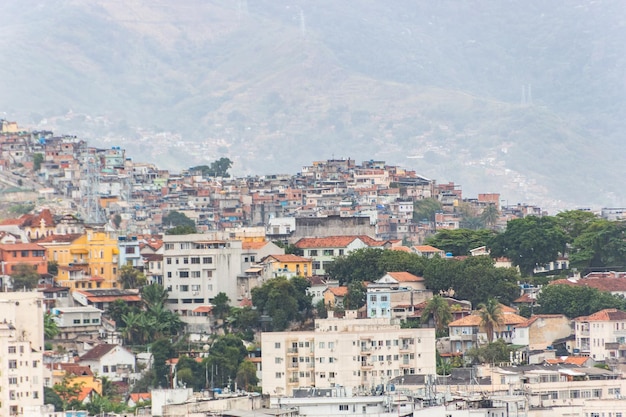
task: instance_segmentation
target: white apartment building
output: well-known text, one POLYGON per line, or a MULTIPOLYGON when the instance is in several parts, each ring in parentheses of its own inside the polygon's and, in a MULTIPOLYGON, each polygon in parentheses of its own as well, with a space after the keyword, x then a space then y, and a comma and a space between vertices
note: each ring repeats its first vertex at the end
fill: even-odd
POLYGON ((165 235, 164 240, 163 265, 163 284, 169 292, 168 308, 182 316, 182 320, 190 324, 194 321, 194 310, 200 307, 211 305, 212 300, 218 293, 223 292, 232 300, 237 300, 237 276, 241 274, 242 256, 242 241, 218 239, 209 234, 191 234, 189 235, 165 235))
POLYGON ((612 360, 617 360, 626 358, 626 312, 615 309, 605 309, 588 316, 579 317, 574 320, 575 324, 575 339, 576 343, 575 348, 575 353, 591 357, 597 361, 612 360))
POLYGON ((364 319, 356 319, 356 311, 348 311, 345 318, 333 318, 315 320, 315 331, 295 332, 278 332, 262 333, 262 386, 264 394, 292 396, 294 389, 305 387, 328 388, 338 386, 343 386, 355 392, 364 392, 386 383, 396 376, 418 374, 428 375, 436 373, 435 344, 435 332, 433 328, 413 329, 400 329, 399 321, 384 318, 364 319))
POLYGON ((37 292, 18 292, 14 293, 0 293, 0 416, 29 415, 40 415, 43 405, 44 398, 43 391, 43 353, 44 347, 43 324, 44 307, 42 294, 37 292))

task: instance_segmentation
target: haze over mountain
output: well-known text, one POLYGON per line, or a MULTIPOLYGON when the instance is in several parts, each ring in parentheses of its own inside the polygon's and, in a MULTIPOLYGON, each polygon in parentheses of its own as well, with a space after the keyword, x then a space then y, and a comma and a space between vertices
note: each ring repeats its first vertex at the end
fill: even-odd
POLYGON ((30 127, 81 136, 98 146, 124 146, 135 160, 154 162, 165 168, 180 169, 226 156, 234 160, 234 174, 294 173, 312 161, 331 158, 380 159, 409 168, 441 182, 460 182, 466 195, 497 190, 509 205, 521 201, 547 206, 626 205, 626 189, 620 167, 626 163, 623 147, 626 107, 626 5, 620 1, 443 1, 431 2, 363 0, 121 0, 9 0, 3 3, 5 20, 0 29, 0 44, 3 55, 0 67, 0 116, 30 127))

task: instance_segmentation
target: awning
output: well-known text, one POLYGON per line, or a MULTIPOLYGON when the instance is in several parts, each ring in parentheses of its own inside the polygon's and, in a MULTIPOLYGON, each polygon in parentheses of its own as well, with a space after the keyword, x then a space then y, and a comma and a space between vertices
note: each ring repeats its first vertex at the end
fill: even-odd
POLYGON ((87 249, 81 248, 72 248, 71 250, 70 248, 70 253, 73 254, 87 254, 89 253, 87 249))
POLYGON ((214 306, 209 306, 203 305, 205 306, 200 306, 194 309, 193 312, 196 313, 208 313, 212 311, 213 307, 214 306))
POLYGON ((119 249, 117 247, 113 247, 112 252, 115 255, 119 254, 119 249))

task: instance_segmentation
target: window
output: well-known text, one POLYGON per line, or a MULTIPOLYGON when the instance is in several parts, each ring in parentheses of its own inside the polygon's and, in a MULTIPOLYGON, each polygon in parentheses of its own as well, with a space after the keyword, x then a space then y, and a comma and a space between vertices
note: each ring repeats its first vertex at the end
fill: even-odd
POLYGON ((318 256, 318 250, 310 250, 309 252, 309 256, 318 256))
POLYGON ((323 255, 326 256, 334 256, 334 250, 332 249, 326 249, 324 250, 323 251, 323 255))
POLYGON ((9 360, 8 365, 9 369, 17 369, 17 360, 9 360))
POLYGON ((183 264, 187 264, 189 263, 189 259, 188 257, 184 257, 183 260, 183 264))
POLYGON ((108 365, 103 365, 103 372, 107 373, 109 372, 109 368, 108 365))
POLYGON ((170 257, 167 257, 166 260, 166 264, 171 265, 172 263, 172 261, 170 257))
POLYGON ((280 349, 281 347, 281 343, 279 342, 275 342, 275 347, 276 349, 280 349))
POLYGON ((192 257, 191 260, 191 264, 200 264, 200 257, 192 257))
POLYGON ((321 269, 321 262, 317 261, 313 261, 312 264, 312 268, 313 270, 317 270, 321 269))
POLYGON ((73 322, 73 324, 80 324, 80 319, 74 319, 73 322))
POLYGON ((207 278, 211 278, 212 276, 212 271, 210 270, 205 270, 205 277, 207 278))
POLYGON ((275 374, 275 378, 279 379, 282 378, 282 372, 276 372, 275 374))
POLYGON ((212 257, 203 257, 202 259, 202 263, 205 264, 210 264, 214 263, 212 261, 212 257))
POLYGON ((38 391, 34 391, 32 392, 32 396, 34 399, 38 399, 39 397, 39 393, 38 391))
POLYGON ((100 320, 97 318, 95 318, 90 321, 95 324, 99 323, 100 320))
POLYGON ((35 368, 39 367, 38 366, 38 362, 39 361, 35 360, 32 362, 32 367, 35 368))
POLYGON ((9 377, 8 382, 9 380, 9 385, 17 385, 18 381, 18 378, 16 377, 9 377))
POLYGON ((189 271, 179 271, 179 277, 182 278, 189 278, 189 271))
POLYGON ((188 292, 189 290, 189 286, 187 285, 181 285, 180 287, 180 291, 183 292, 188 292))
POLYGON ((201 276, 201 271, 191 271, 191 277, 194 278, 200 278, 201 276))
POLYGON ((196 291, 200 291, 200 285, 192 285, 191 287, 191 291, 198 292, 196 291))
POLYGON ((280 364, 282 362, 282 358, 280 357, 276 357, 275 360, 275 364, 280 364))
POLYGON ((381 298, 381 302, 387 302, 388 300, 388 296, 384 295, 382 295, 381 298))
POLYGON ((9 346, 8 348, 8 352, 9 354, 16 353, 16 347, 14 346, 9 346))
POLYGON ((21 257, 28 257, 29 255, 29 251, 25 250, 26 251, 21 251, 21 257))
POLYGON ((339 411, 349 411, 349 405, 345 404, 341 404, 343 405, 339 405, 339 411))
POLYGON ((167 273, 167 278, 171 278, 172 277, 172 273, 173 272, 169 271, 167 273))
POLYGON ((83 319, 83 324, 88 324, 90 323, 90 319, 83 319))

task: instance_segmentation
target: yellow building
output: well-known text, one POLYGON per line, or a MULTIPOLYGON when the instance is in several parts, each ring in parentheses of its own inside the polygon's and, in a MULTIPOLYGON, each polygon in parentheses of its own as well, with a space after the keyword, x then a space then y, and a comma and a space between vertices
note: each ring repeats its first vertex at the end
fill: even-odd
POLYGON ((105 289, 118 287, 118 258, 119 254, 118 241, 107 232, 91 229, 87 229, 83 235, 51 235, 40 241, 42 246, 46 247, 48 259, 58 263, 58 273, 55 279, 56 284, 73 289, 79 289, 100 288, 105 289))
POLYGON ((281 276, 297 276, 308 277, 312 276, 313 269, 312 265, 313 261, 311 258, 307 258, 291 254, 287 254, 283 255, 270 255, 264 258, 261 263, 269 267, 272 277, 281 276))
POLYGON ((51 385, 58 384, 63 384, 65 379, 70 387, 76 384, 80 386, 81 390, 90 389, 95 390, 98 394, 102 395, 102 383, 101 379, 96 377, 88 366, 84 366, 72 363, 53 363, 51 367, 52 380, 51 385))

